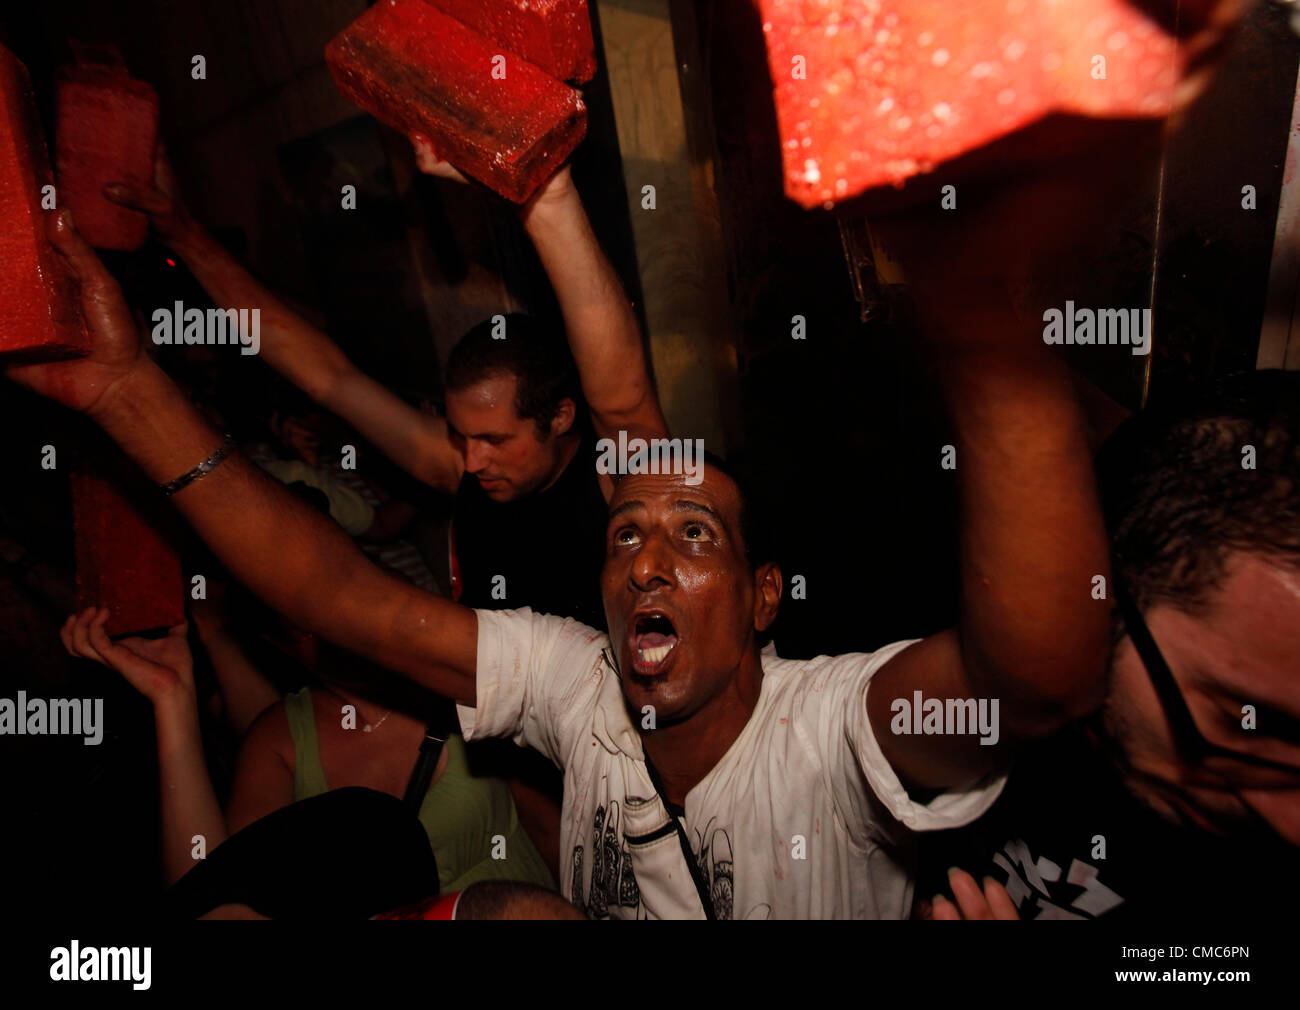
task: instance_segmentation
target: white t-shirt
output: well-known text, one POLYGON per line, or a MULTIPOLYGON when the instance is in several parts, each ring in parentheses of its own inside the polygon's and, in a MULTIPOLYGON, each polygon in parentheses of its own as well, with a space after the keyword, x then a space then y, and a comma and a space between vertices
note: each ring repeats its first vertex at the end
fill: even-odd
MULTIPOLYGON (((1003 788, 1005 775, 992 776, 969 791, 943 793, 923 805, 910 798, 878 746, 867 715, 866 692, 871 676, 911 641, 901 641, 870 654, 848 654, 799 662, 764 654, 761 695, 748 723, 720 761, 686 796, 684 825, 719 918, 903 918, 911 910, 912 882, 907 859, 910 832, 958 827, 984 814, 1003 788)), ((563 895, 597 918, 704 918, 703 909, 669 816, 647 773, 640 738, 624 703, 619 678, 601 652, 610 646, 607 635, 579 622, 521 611, 478 611, 477 708, 457 708, 465 740, 504 736, 541 751, 564 771, 561 886, 563 895)))

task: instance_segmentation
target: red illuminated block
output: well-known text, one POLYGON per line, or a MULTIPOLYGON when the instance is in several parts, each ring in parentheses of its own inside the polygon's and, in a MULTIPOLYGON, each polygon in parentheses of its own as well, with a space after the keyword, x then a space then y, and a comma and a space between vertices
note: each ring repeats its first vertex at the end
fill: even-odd
POLYGON ((883 184, 895 184, 1022 129, 1055 112, 1108 119, 1158 117, 1168 114, 1185 60, 1173 37, 1129 0, 966 0, 957 12, 950 0, 758 0, 774 88, 787 196, 805 206, 829 205, 883 184))
POLYGON ((507 52, 421 0, 382 0, 329 43, 324 56, 342 93, 373 116, 406 134, 419 133, 429 136, 439 157, 513 201, 522 202, 564 162, 586 133, 586 111, 578 92, 519 57, 507 52), (504 78, 493 77, 493 71, 504 67, 504 78))
POLYGON ((0 276, 3 280, 3 302, 0 306, 0 357, 12 360, 48 360, 85 354, 90 344, 81 313, 78 288, 60 256, 50 246, 45 236, 43 187, 53 185, 46 148, 32 100, 31 88, 26 69, 8 50, 0 46, 0 276))
POLYGON ((588 81, 596 71, 593 35, 586 0, 425 0, 506 50, 522 57, 558 79, 580 82, 588 81))
POLYGON ((60 203, 71 210, 78 229, 94 247, 129 251, 142 247, 148 236, 147 215, 115 204, 103 195, 104 185, 120 181, 145 186, 152 184, 159 111, 157 94, 149 84, 128 78, 122 70, 87 66, 63 69, 59 74, 57 87, 55 144, 60 203))
POLYGON ((184 618, 184 585, 180 559, 162 531, 157 509, 133 499, 133 494, 122 489, 130 486, 117 474, 91 465, 80 465, 71 475, 75 538, 77 609, 100 605, 111 610, 106 632, 113 636, 173 626, 184 618))

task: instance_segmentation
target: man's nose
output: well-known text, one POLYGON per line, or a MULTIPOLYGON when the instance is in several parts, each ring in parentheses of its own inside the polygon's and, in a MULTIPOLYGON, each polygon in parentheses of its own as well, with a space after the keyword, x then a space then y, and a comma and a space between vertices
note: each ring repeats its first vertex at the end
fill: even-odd
POLYGON ((630 581, 635 588, 641 591, 647 591, 660 586, 671 585, 674 580, 674 571, 672 561, 672 554, 666 539, 662 534, 651 533, 646 538, 633 559, 630 572, 630 581))
POLYGON ((487 468, 489 457, 488 447, 479 441, 471 439, 466 441, 466 471, 472 474, 478 473, 487 468))

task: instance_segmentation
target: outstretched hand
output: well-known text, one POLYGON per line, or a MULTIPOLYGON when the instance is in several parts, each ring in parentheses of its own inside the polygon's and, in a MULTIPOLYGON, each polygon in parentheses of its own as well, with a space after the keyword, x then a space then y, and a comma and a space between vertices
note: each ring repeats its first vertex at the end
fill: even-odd
POLYGON ((181 198, 178 182, 164 146, 160 141, 157 147, 155 158, 155 176, 153 184, 144 186, 128 183, 111 183, 104 188, 104 196, 114 203, 147 214, 153 231, 164 242, 170 245, 190 235, 199 227, 181 198))
POLYGON ((420 133, 413 133, 409 137, 413 147, 418 168, 422 173, 441 178, 467 183, 467 178, 449 162, 441 159, 437 153, 430 138, 420 133))
MULTIPOLYGON (((526 218, 537 205, 547 206, 575 196, 576 190, 573 184, 569 165, 567 161, 549 177, 520 208, 520 214, 526 218)), ((436 177, 467 183, 468 179, 449 162, 441 159, 429 138, 423 134, 413 133, 409 137, 415 153, 417 166, 422 173, 436 177)))
POLYGON ((114 669, 157 707, 176 700, 192 703, 195 693, 192 656, 186 640, 187 624, 183 622, 170 629, 166 637, 155 639, 132 637, 113 642, 103 630, 111 612, 106 608, 89 608, 78 615, 70 615, 60 630, 60 636, 66 650, 74 656, 93 660, 114 669))
POLYGON ((91 338, 91 349, 87 356, 70 360, 9 367, 5 372, 10 378, 35 392, 81 412, 92 413, 108 391, 148 359, 143 350, 138 329, 118 284, 74 225, 70 212, 65 209, 48 215, 46 221, 47 235, 54 249, 61 255, 79 284, 81 307, 91 338))

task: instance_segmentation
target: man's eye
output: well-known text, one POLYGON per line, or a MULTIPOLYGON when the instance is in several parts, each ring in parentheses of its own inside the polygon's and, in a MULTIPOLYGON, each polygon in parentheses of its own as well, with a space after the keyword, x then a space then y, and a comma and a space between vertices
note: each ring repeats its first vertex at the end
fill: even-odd
POLYGON ((640 539, 635 529, 626 527, 617 531, 615 535, 615 542, 622 545, 635 543, 640 539))
POLYGON ((683 534, 688 540, 699 541, 707 541, 712 539, 710 531, 702 525, 697 523, 691 523, 683 528, 683 534))

